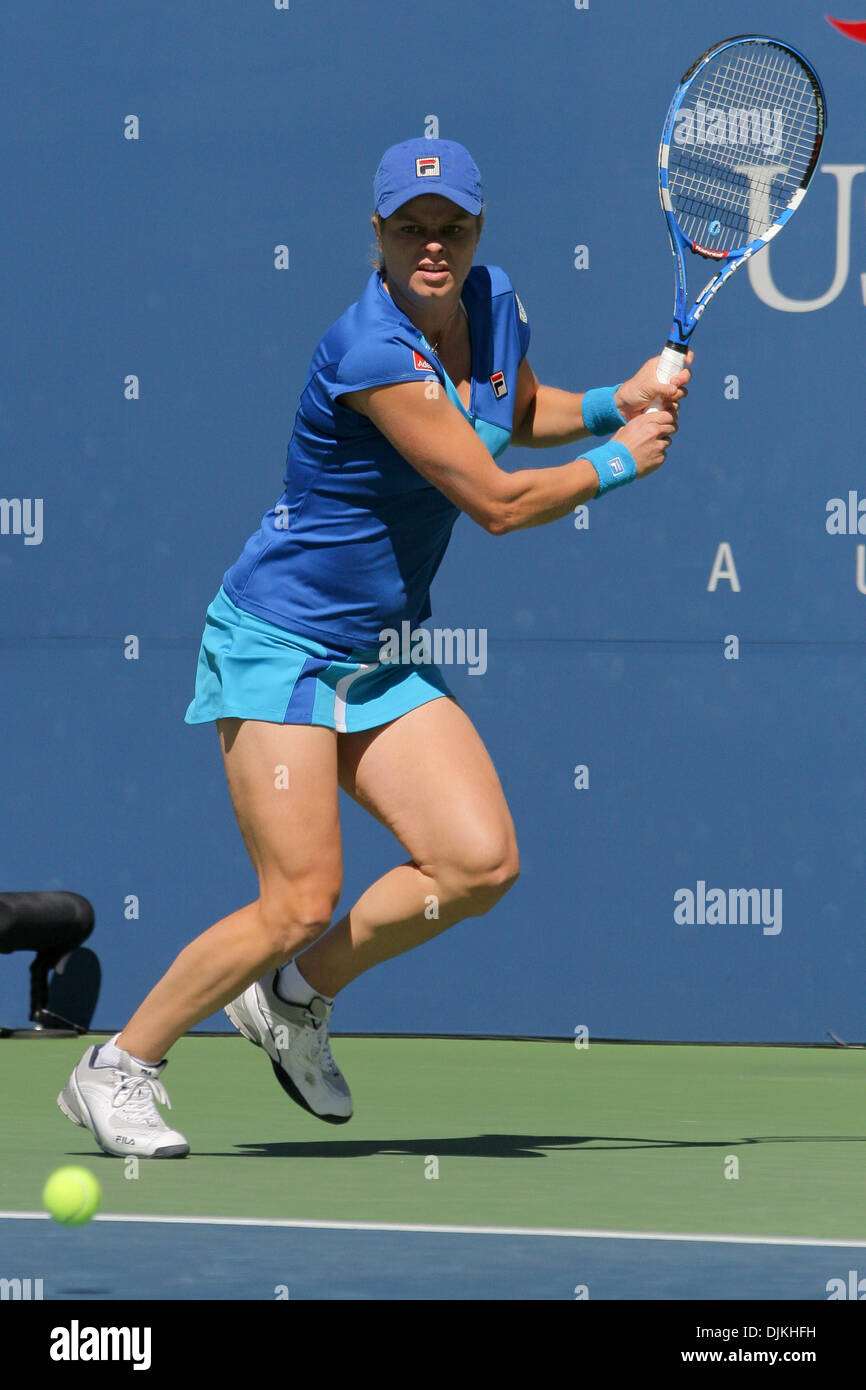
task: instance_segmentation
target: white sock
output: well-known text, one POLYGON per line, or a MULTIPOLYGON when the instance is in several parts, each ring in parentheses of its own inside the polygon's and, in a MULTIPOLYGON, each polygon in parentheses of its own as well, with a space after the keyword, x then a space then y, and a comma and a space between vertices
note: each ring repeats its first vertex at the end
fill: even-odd
POLYGON ((158 1069, 161 1063, 147 1062, 115 1046, 121 1033, 117 1033, 105 1044, 100 1047, 96 1063, 97 1068, 102 1067, 115 1067, 119 1066, 122 1054, 131 1057, 133 1061, 144 1067, 152 1069, 158 1069))
POLYGON ((286 1002, 301 1005, 309 1005, 313 998, 318 997, 323 998, 327 1004, 332 1004, 334 1001, 311 987, 301 973, 294 959, 279 969, 275 987, 277 995, 286 1002))

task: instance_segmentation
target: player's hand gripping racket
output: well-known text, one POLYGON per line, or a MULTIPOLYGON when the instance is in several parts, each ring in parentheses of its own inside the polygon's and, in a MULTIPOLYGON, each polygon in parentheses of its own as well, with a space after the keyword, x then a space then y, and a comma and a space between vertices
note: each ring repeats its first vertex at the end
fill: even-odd
MULTIPOLYGON (((709 300, 742 264, 777 235, 802 201, 817 164, 825 127, 825 97, 818 75, 803 55, 779 39, 747 34, 725 40, 703 54, 683 75, 666 117, 659 149, 659 193, 668 226, 675 267, 675 305, 672 329, 656 370, 660 381, 667 382, 683 367, 690 337, 709 300), (687 310, 684 249, 717 263, 717 272, 687 310)), ((647 409, 656 409, 663 401, 658 397, 647 409)))

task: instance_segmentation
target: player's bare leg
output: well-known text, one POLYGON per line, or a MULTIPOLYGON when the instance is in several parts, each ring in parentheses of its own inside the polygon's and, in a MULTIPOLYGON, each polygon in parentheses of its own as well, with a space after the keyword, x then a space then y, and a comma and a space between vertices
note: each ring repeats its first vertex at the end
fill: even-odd
POLYGON ((314 990, 331 998, 364 970, 424 943, 462 919, 487 912, 509 888, 518 874, 518 856, 513 824, 496 771, 482 741, 465 712, 450 698, 431 701, 383 728, 338 737, 341 785, 362 805, 388 827, 411 856, 410 862, 396 867, 370 886, 346 915, 295 960, 300 973, 314 990))
POLYGON ((336 735, 330 729, 235 719, 217 720, 231 797, 239 825, 259 880, 260 898, 217 922, 185 948, 146 999, 118 1039, 118 1046, 143 1059, 161 1059, 181 1034, 222 1007, 268 969, 276 967, 307 946, 329 926, 341 889, 342 865, 337 786, 336 735))
POLYGON ((58 1097, 58 1106, 71 1121, 92 1131, 101 1148, 109 1154, 161 1158, 184 1157, 190 1148, 183 1134, 167 1126, 154 1102, 169 1103, 162 1081, 165 1053, 180 1035, 232 999, 238 992, 309 944, 329 923, 340 892, 341 862, 337 791, 336 734, 326 729, 221 719, 219 732, 232 796, 245 841, 259 877, 260 898, 213 925, 182 951, 119 1036, 87 1051, 58 1097))
POLYGON ((365 969, 426 941, 464 917, 485 912, 501 897, 517 875, 517 854, 512 823, 493 765, 470 721, 456 703, 443 697, 416 709, 388 725, 363 734, 339 736, 338 750, 341 784, 397 836, 412 858, 371 885, 345 918, 273 976, 260 979, 225 1009, 238 1031, 266 1051, 281 1087, 301 1106, 329 1123, 345 1123, 353 1113, 351 1093, 329 1049, 328 1026, 336 992, 365 969))

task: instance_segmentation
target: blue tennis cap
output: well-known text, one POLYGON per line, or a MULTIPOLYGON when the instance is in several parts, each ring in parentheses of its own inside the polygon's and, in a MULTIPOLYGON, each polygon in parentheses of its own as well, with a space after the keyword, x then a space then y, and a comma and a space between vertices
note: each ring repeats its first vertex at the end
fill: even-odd
POLYGON ((457 142, 419 137, 391 146, 383 156, 374 179, 375 209, 385 219, 405 203, 422 194, 434 193, 448 199, 475 216, 482 210, 483 202, 480 171, 467 150, 457 142))

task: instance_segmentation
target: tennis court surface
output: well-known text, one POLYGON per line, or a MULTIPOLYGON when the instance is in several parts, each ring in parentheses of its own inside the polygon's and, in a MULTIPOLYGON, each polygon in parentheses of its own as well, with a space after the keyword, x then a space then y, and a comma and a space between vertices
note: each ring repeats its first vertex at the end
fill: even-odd
POLYGON ((352 1088, 357 1112, 347 1126, 324 1125, 291 1103, 276 1084, 265 1055, 235 1036, 188 1035, 175 1046, 165 1080, 174 1106, 170 1117, 191 1142, 189 1159, 133 1163, 104 1155, 56 1109, 55 1096, 89 1040, 0 1041, 0 1076, 6 1121, 0 1134, 0 1279, 40 1280, 45 1300, 408 1300, 827 1300, 841 1279, 851 1298, 866 1295, 866 1129, 863 1049, 594 1043, 585 1048, 558 1041, 342 1036, 334 1039, 334 1053, 352 1088), (101 1213, 86 1228, 60 1228, 41 1212, 41 1190, 49 1173, 65 1163, 84 1163, 103 1187, 101 1213))

